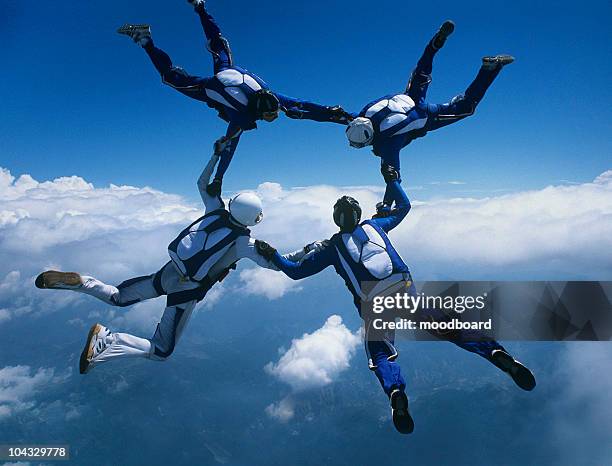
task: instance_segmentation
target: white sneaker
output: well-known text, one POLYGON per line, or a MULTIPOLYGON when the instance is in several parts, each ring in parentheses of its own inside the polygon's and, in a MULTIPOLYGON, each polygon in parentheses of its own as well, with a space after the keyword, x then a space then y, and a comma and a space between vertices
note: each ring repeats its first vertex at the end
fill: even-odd
POLYGON ((51 271, 42 272, 35 280, 35 287, 42 289, 79 289, 82 285, 82 279, 79 273, 71 272, 51 271))
POLYGON ((108 340, 112 336, 112 332, 107 328, 96 322, 90 329, 86 343, 80 358, 80 374, 86 374, 93 365, 93 360, 107 349, 110 344, 108 340))
POLYGON ((125 24, 117 29, 117 33, 128 36, 136 43, 144 47, 151 39, 151 32, 149 24, 125 24))

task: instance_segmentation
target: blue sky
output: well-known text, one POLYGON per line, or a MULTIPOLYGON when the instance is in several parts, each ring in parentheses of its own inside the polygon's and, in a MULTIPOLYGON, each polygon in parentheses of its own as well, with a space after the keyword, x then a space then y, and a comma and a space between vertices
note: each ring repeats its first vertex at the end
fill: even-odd
MULTIPOLYGON (((316 333, 332 314, 340 315, 349 332, 356 333, 361 323, 341 280, 331 270, 304 282, 283 281, 277 274, 242 264, 202 302, 171 359, 162 364, 133 360, 98 368, 82 378, 75 369, 88 328, 95 320, 136 335, 151 336, 164 306, 162 298, 119 310, 78 294, 36 290, 33 278, 44 269, 75 270, 114 283, 156 271, 168 260, 165 247, 201 211, 194 184, 215 140, 226 128, 211 109, 164 86, 143 51, 113 31, 124 22, 150 22, 157 43, 191 73, 210 74, 211 66, 197 18, 185 1, 0 2, 3 71, 0 81, 0 439, 21 443, 70 443, 77 464, 286 464, 289 457, 296 464, 479 464, 604 464, 611 456, 612 385, 610 344, 537 343, 508 342, 508 348, 537 373, 538 389, 525 394, 483 360, 446 344, 398 342, 417 428, 409 440, 395 433, 389 419, 388 402, 368 368, 360 346, 342 371, 319 358, 311 363, 331 377, 317 388, 298 392, 263 368, 296 342, 316 333), (296 415, 284 422, 270 415, 267 408, 292 396, 296 415), (109 183, 159 189, 109 187, 109 183)), ((402 89, 424 45, 445 18, 455 19, 458 28, 436 60, 430 101, 444 101, 463 90, 476 74, 482 54, 513 53, 518 60, 500 76, 473 117, 415 142, 403 152, 403 178, 413 200, 441 197, 415 206, 391 237, 417 279, 609 280, 612 275, 612 190, 610 122, 609 2, 438 2, 362 1, 258 2, 209 0, 209 7, 232 44, 237 63, 256 72, 282 93, 357 110, 373 98, 402 89), (452 195, 491 198, 449 200, 452 195)), ((343 192, 356 196, 369 214, 382 193, 377 158, 348 147, 341 126, 282 119, 244 136, 225 181, 227 191, 253 187, 265 181, 279 182, 260 187, 267 218, 253 232, 285 252, 333 233, 330 207, 343 192), (320 183, 373 187, 311 187, 320 183)))
MULTIPOLYGON (((429 101, 444 101, 463 90, 477 72, 481 55, 501 52, 512 53, 518 60, 498 78, 474 117, 415 142, 402 152, 406 185, 431 187, 423 196, 445 193, 436 181, 457 180, 467 182, 452 189, 475 193, 533 188, 563 180, 587 182, 610 167, 610 82, 609 2, 557 2, 552 10, 549 2, 411 2, 330 2, 316 1, 285 4, 266 0, 255 2, 209 0, 209 8, 231 42, 237 63, 259 74, 276 89, 288 94, 357 110, 369 100, 402 88, 426 41, 445 18, 455 19, 457 30, 437 58, 429 101)), ((118 184, 147 185, 195 197, 194 183, 213 142, 225 129, 211 109, 164 86, 143 51, 113 30, 124 22, 151 22, 156 43, 191 73, 208 75, 212 69, 197 18, 185 2, 137 1, 43 2, 34 6, 23 2, 4 2, 0 7, 0 40, 3 44, 5 71, 0 78, 0 164, 16 174, 31 173, 37 180, 77 174, 98 185, 118 184)), ((290 187, 325 183, 345 185, 379 184, 378 161, 366 150, 349 149, 340 126, 283 119, 244 136, 224 185, 230 190, 252 187, 268 179, 290 187)))

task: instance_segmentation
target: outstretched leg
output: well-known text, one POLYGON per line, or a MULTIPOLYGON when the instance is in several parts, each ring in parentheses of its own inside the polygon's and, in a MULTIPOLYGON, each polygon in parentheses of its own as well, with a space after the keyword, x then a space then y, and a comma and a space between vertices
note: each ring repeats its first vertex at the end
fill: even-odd
POLYGON ((208 79, 188 74, 183 68, 174 66, 168 54, 156 47, 152 39, 149 25, 142 25, 126 24, 118 29, 118 33, 129 37, 143 48, 151 60, 153 64, 162 78, 162 82, 172 87, 178 91, 190 97, 200 100, 205 101, 205 95, 202 91, 208 79))
POLYGON ((207 40, 207 47, 213 57, 214 73, 218 73, 233 66, 233 58, 230 46, 226 38, 222 36, 220 29, 212 16, 206 11, 203 0, 195 0, 190 1, 199 17, 207 40))
MULTIPOLYGON (((522 389, 529 391, 534 388, 536 383, 533 374, 523 365, 512 357, 508 351, 500 344, 477 330, 468 329, 462 330, 436 331, 433 330, 429 332, 436 337, 453 343, 461 348, 478 355, 484 358, 511 376, 515 383, 522 389)), ((427 320, 439 322, 446 321, 450 321, 450 317, 438 309, 425 309, 419 315, 421 320, 427 320)))
POLYGON ((158 272, 152 275, 134 278, 126 281, 117 286, 108 285, 94 278, 73 273, 49 271, 38 276, 36 286, 40 288, 67 289, 87 294, 97 298, 110 305, 119 306, 126 306, 163 295, 167 295, 167 306, 154 335, 150 340, 125 333, 112 332, 101 324, 95 324, 90 331, 80 360, 80 373, 87 373, 91 367, 115 358, 142 357, 157 360, 164 360, 170 356, 197 302, 202 299, 208 290, 198 283, 182 279, 172 264, 168 263, 158 272))
POLYGON ((444 44, 447 38, 454 30, 454 22, 446 20, 442 25, 438 31, 429 42, 411 75, 410 79, 406 88, 406 94, 413 99, 416 104, 424 102, 429 85, 433 81, 431 77, 434 57, 437 52, 444 44))
POLYGON ((513 62, 514 58, 508 55, 500 55, 492 57, 484 57, 482 66, 473 82, 469 85, 464 94, 459 95, 453 98, 450 102, 443 104, 430 104, 427 106, 428 114, 428 119, 426 129, 428 131, 434 130, 448 125, 454 123, 474 114, 476 107, 483 98, 487 90, 499 74, 503 67, 513 62))
POLYGON ((93 277, 83 275, 73 272, 46 271, 40 274, 34 283, 37 287, 43 289, 66 289, 90 295, 110 305, 124 307, 146 300, 158 297, 165 293, 161 285, 161 277, 164 271, 170 264, 169 262, 159 271, 151 275, 137 277, 127 280, 116 286, 108 285, 93 277))

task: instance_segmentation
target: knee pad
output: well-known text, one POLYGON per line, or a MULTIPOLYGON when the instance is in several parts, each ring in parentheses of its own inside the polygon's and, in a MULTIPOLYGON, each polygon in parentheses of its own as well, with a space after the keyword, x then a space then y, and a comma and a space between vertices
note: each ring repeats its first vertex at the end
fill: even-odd
POLYGON ((461 117, 469 116, 474 114, 478 102, 470 98, 463 94, 459 94, 451 99, 450 104, 455 110, 456 116, 461 117))

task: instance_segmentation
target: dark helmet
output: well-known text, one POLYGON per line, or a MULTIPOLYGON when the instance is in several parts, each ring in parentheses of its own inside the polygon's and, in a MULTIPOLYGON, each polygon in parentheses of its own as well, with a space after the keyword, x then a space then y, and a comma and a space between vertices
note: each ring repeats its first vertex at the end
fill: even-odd
POLYGON ((257 119, 260 119, 264 113, 271 112, 277 112, 279 109, 279 99, 270 91, 265 89, 261 89, 256 92, 250 97, 248 105, 251 112, 257 119))
POLYGON ((349 196, 343 196, 335 202, 333 213, 334 223, 344 232, 352 232, 359 223, 362 215, 362 211, 357 200, 349 196))

